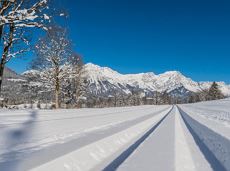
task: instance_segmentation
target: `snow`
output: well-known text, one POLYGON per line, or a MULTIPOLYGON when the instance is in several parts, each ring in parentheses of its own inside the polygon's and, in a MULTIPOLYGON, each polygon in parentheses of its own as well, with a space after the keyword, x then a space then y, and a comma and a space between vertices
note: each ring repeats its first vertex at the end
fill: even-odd
MULTIPOLYGON (((157 107, 151 106, 145 106, 143 107, 128 107, 120 108, 98 109, 61 110, 10 110, 4 110, 0 112, 0 133, 1 137, 0 146, 0 167, 4 167, 8 163, 14 163, 22 158, 33 158, 33 154, 37 151, 40 151, 44 149, 49 150, 50 147, 76 140, 82 141, 80 139, 88 136, 86 135, 91 135, 84 144, 90 143, 93 140, 102 135, 104 136, 108 136, 107 134, 103 135, 104 132, 114 129, 116 131, 125 128, 130 125, 135 120, 142 120, 143 117, 149 117, 169 109, 169 106, 161 106, 157 107), (94 135, 95 130, 101 133, 98 135, 94 135)), ((63 149, 55 149, 55 153, 63 149)), ((75 150, 79 147, 75 146, 75 150)))
POLYGON ((188 137, 190 134, 188 130, 184 124, 176 106, 174 108, 166 119, 160 125, 126 160, 119 166, 118 170, 130 170, 134 171, 145 170, 165 170, 188 171, 193 171, 197 170, 208 171, 212 170, 209 164, 203 156, 202 152, 198 149, 196 144, 194 141, 191 141, 191 137, 188 137))
POLYGON ((157 88, 160 89, 161 92, 166 91, 170 92, 171 91, 180 87, 183 86, 188 90, 193 91, 191 92, 196 92, 200 90, 197 83, 193 81, 189 78, 187 78, 180 73, 181 72, 175 71, 169 71, 162 74, 158 75, 158 78, 155 84, 156 84, 157 88))
MULTIPOLYGON (((198 92, 210 88, 212 82, 196 82, 191 79, 186 77, 181 73, 177 71, 168 71, 164 73, 157 75, 152 72, 133 74, 121 74, 107 67, 103 67, 96 65, 92 63, 86 63, 83 68, 84 71, 82 75, 84 77, 90 82, 88 88, 90 92, 94 95, 102 94, 107 96, 112 95, 113 97, 113 90, 116 90, 118 92, 123 92, 123 94, 132 94, 132 87, 143 90, 142 92, 148 93, 149 92, 155 92, 155 91, 163 93, 165 91, 169 93, 173 91, 173 90, 177 90, 184 87, 186 92, 190 91, 191 92, 198 92)), ((221 91, 222 91, 225 96, 230 96, 230 85, 228 85, 223 82, 217 82, 221 91)), ((22 75, 29 78, 42 76, 41 72, 34 70, 30 70, 23 73, 22 75)))
POLYGON ((42 14, 44 15, 44 19, 49 20, 51 18, 46 14, 42 14))
MULTIPOLYGON (((224 95, 229 96, 230 96, 230 85, 227 85, 223 82, 216 82, 219 86, 219 88, 222 92, 224 95)), ((211 86, 213 82, 200 82, 199 84, 202 90, 209 89, 211 86)))
POLYGON ((133 171, 146 170, 174 170, 174 140, 175 142, 174 129, 175 125, 174 124, 174 116, 175 106, 172 111, 170 113, 162 122, 146 139, 118 168, 117 170, 120 171, 124 171, 129 170, 133 171))
MULTIPOLYGON (((207 147, 218 161, 220 162, 215 165, 221 165, 225 167, 226 168, 230 169, 230 126, 229 128, 230 123, 229 114, 225 117, 229 119, 219 119, 224 111, 229 111, 230 107, 230 102, 229 98, 224 100, 215 101, 211 102, 201 103, 194 105, 185 105, 181 107, 187 114, 188 115, 184 115, 184 116, 189 123, 192 128, 197 135, 207 147)), ((218 168, 220 166, 213 166, 218 168)))
MULTIPOLYGON (((145 121, 138 124, 132 127, 118 133, 96 142, 82 148, 76 151, 70 153, 54 160, 48 163, 33 169, 31 169, 35 171, 52 170, 58 171, 67 170, 90 170, 96 168, 94 167, 98 167, 98 171, 101 166, 98 166, 98 163, 101 162, 106 159, 113 155, 113 154, 123 150, 133 143, 135 139, 136 139, 152 126, 152 124, 156 123, 167 113, 163 112, 162 113, 145 121)), ((103 170, 103 164, 100 164, 102 167, 103 170)))
POLYGON ((41 71, 35 70, 29 70, 24 72, 23 71, 22 75, 34 75, 38 74, 39 76, 40 72, 41 71))
MULTIPOLYGON (((91 83, 95 83, 98 90, 99 92, 100 88, 100 83, 107 82, 108 82, 113 85, 119 87, 119 84, 123 86, 123 91, 126 92, 130 93, 130 91, 125 89, 126 86, 129 85, 140 88, 146 90, 162 92, 166 92, 165 91, 169 92, 179 88, 183 86, 183 87, 192 92, 197 92, 206 89, 210 88, 210 87, 212 83, 210 82, 201 82, 201 83, 193 81, 192 79, 186 77, 179 72, 177 71, 168 71, 162 74, 156 75, 152 72, 135 74, 121 74, 107 67, 101 67, 97 65, 90 63, 86 64, 85 65, 86 74, 85 77, 89 78, 89 79, 91 83)), ((230 94, 230 86, 225 84, 224 82, 217 82, 220 87, 221 91, 227 96, 229 96, 230 94)))
POLYGON ((48 20, 51 18, 46 13, 48 8, 44 8, 45 6, 48 7, 48 1, 46 0, 39 0, 33 4, 28 8, 23 8, 22 2, 11 6, 10 5, 6 7, 7 11, 5 14, 0 16, 0 25, 5 25, 9 24, 14 23, 16 28, 19 27, 39 27, 44 29, 47 30, 47 29, 43 20, 43 19, 48 20))
POLYGON ((113 108, 95 109, 31 110, 12 110, 2 109, 0 112, 0 168, 5 171, 30 170, 42 171, 49 170, 63 171, 74 170, 133 170, 165 170, 188 171, 200 170, 204 171, 221 170, 230 170, 230 99, 220 100, 175 106, 144 106, 113 108))
POLYGON ((181 117, 179 112, 177 108, 176 110, 175 119, 175 165, 176 171, 194 171, 196 170, 195 166, 190 149, 188 148, 189 146, 185 136, 185 132, 183 130, 181 117))
POLYGON ((20 79, 16 78, 18 79, 11 78, 6 79, 9 81, 16 82, 26 82, 26 80, 22 79, 20 79))

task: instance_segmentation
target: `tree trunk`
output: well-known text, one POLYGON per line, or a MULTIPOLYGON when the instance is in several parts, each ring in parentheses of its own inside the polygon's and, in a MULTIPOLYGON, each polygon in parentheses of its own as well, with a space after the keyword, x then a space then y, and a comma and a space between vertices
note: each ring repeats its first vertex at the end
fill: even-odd
MULTIPOLYGON (((3 52, 0 65, 0 95, 1 93, 2 83, 3 77, 4 67, 5 69, 6 56, 8 53, 9 48, 5 48, 4 47, 3 52)), ((4 8, 6 7, 12 2, 4 1, 3 0, 2 5, 1 11, 0 15, 3 16, 5 11, 8 8, 4 8)), ((2 38, 4 25, 1 25, 0 28, 0 41, 2 41, 2 38)), ((13 31, 14 27, 12 30, 13 25, 12 27, 11 25, 10 30, 10 39, 8 40, 12 41, 13 31)))
POLYGON ((60 108, 60 102, 59 98, 60 92, 60 84, 58 76, 55 81, 55 105, 56 109, 60 108))
MULTIPOLYGON (((1 90, 3 77, 4 67, 5 64, 4 63, 3 54, 2 57, 0 65, 0 93, 1 95, 1 90)), ((2 39, 3 29, 3 25, 1 26, 0 27, 0 42, 2 39)))
POLYGON ((8 55, 9 48, 7 45, 4 49, 4 51, 2 55, 0 66, 0 93, 1 95, 2 85, 4 71, 6 60, 7 55, 8 55))
POLYGON ((0 26, 0 41, 2 38, 3 30, 3 26, 0 26))
POLYGON ((14 25, 15 24, 11 24, 10 27, 10 31, 9 40, 8 44, 4 47, 2 56, 0 66, 0 93, 1 95, 1 90, 2 86, 3 76, 5 65, 7 61, 7 57, 10 49, 12 45, 13 41, 14 25))
POLYGON ((0 65, 0 95, 1 93, 2 83, 4 70, 5 66, 4 58, 2 57, 0 65))

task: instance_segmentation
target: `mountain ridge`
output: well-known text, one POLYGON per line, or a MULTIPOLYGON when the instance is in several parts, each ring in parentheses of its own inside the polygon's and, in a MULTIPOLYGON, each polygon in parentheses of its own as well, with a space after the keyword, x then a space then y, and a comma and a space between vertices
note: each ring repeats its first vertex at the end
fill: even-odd
MULTIPOLYGON (((192 79, 185 76, 179 71, 167 71, 161 74, 156 75, 156 74, 152 72, 133 74, 122 74, 107 67, 101 67, 92 63, 84 64, 84 69, 87 71, 85 77, 89 78, 90 84, 95 84, 96 86, 95 88, 101 87, 101 82, 107 81, 112 84, 119 87, 119 83, 123 88, 126 87, 127 89, 127 85, 145 90, 146 91, 150 91, 165 92, 170 93, 170 92, 183 87, 191 92, 197 92, 202 90, 207 89, 211 86, 212 82, 208 81, 197 82, 192 80, 192 79)), ((230 94, 230 86, 223 82, 217 82, 220 86, 221 91, 228 97, 230 94)))
MULTIPOLYGON (((108 67, 102 67, 98 65, 92 63, 88 63, 83 66, 84 71, 83 77, 88 81, 87 88, 87 92, 91 95, 102 97, 114 96, 117 94, 126 95, 130 95, 134 93, 139 94, 142 96, 147 96, 151 97, 154 93, 158 92, 162 93, 166 92, 172 96, 187 97, 193 93, 195 93, 207 89, 211 86, 212 82, 197 82, 185 76, 179 71, 167 71, 158 75, 153 72, 140 73, 134 74, 122 74, 108 67)), ((39 82, 41 72, 36 70, 29 70, 19 75, 14 76, 20 80, 24 79, 28 81, 28 86, 33 85, 42 86, 40 80, 39 82)), ((223 82, 217 82, 221 90, 225 96, 230 96, 230 86, 223 82)), ((15 75, 14 71, 11 75, 15 75)), ((8 70, 8 72, 12 70, 8 70)))

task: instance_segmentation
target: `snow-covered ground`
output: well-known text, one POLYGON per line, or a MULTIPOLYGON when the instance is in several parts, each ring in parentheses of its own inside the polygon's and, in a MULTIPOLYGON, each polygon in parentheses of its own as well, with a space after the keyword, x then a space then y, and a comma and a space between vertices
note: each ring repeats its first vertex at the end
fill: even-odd
POLYGON ((114 170, 154 170, 199 171, 230 171, 230 99, 174 106, 145 106, 114 108, 96 109, 43 110, 0 110, 0 170, 7 171, 23 171, 29 170, 40 171, 53 170, 57 171, 90 170, 103 170, 107 171, 114 170))
POLYGON ((39 110, 1 110, 0 115, 0 168, 4 168, 4 171, 15 169, 25 161, 29 164, 29 168, 41 163, 77 149, 91 143, 121 131, 146 120, 152 117, 170 109, 170 106, 141 106, 139 107, 126 107, 120 108, 98 109, 60 110, 39 110), (34 157, 34 161, 30 159, 34 157), (29 158, 31 162, 27 162, 29 158))

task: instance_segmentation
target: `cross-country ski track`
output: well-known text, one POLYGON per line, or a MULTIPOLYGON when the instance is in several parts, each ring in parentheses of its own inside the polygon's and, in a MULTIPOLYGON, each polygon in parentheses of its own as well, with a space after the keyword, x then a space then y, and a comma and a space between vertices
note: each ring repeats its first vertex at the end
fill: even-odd
POLYGON ((230 171, 230 99, 183 105, 142 106, 98 109, 45 110, 0 110, 0 171, 25 171, 29 170, 36 171, 75 171, 98 170, 111 171, 115 170, 130 171, 174 171, 230 171))

